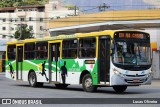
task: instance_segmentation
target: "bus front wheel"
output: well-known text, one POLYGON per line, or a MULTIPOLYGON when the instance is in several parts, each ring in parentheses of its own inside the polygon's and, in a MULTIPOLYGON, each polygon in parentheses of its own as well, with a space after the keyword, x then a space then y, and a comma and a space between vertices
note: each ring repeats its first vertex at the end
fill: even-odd
POLYGON ((90 74, 87 74, 83 77, 82 82, 83 90, 87 92, 93 92, 97 90, 97 86, 93 85, 92 80, 92 78, 90 74))
POLYGON ((113 86, 113 89, 118 93, 120 93, 124 92, 127 88, 127 86, 113 86))

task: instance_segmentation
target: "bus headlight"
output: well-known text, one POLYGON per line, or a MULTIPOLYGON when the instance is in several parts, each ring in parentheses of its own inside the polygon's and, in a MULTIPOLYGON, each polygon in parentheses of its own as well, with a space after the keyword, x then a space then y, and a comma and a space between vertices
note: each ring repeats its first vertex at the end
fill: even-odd
POLYGON ((113 71, 117 76, 119 74, 118 69, 117 71, 114 67, 113 71))
POLYGON ((151 70, 147 76, 147 78, 151 76, 152 75, 152 71, 151 70))
POLYGON ((150 74, 153 72, 150 70, 149 73, 150 74))
POLYGON ((120 73, 119 71, 114 68, 113 70, 114 74, 121 76, 121 77, 125 77, 125 74, 120 73))

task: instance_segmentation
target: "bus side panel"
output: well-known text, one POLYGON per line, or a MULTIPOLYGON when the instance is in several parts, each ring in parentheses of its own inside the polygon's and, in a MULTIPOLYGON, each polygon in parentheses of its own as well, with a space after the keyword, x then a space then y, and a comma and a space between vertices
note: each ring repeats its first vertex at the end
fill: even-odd
POLYGON ((98 61, 99 60, 95 59, 95 64, 93 65, 93 64, 89 66, 93 66, 93 69, 92 73, 91 73, 93 81, 93 85, 95 85, 99 84, 99 80, 98 69, 98 61))
MULTIPOLYGON (((58 81, 58 76, 56 80, 56 63, 57 62, 54 62, 56 61, 52 62, 51 69, 51 79, 52 77, 51 81, 58 81)), ((57 71, 61 71, 60 70, 60 69, 57 65, 57 71)), ((49 67, 48 66, 48 68, 49 68, 49 67)), ((57 72, 58 73, 60 72, 57 72)))
POLYGON ((23 79, 24 81, 28 81, 28 75, 29 71, 33 70, 36 74, 37 78, 37 82, 49 82, 48 77, 49 79, 49 72, 48 68, 49 64, 48 65, 48 60, 24 60, 23 69, 23 79))
POLYGON ((38 65, 38 71, 36 72, 37 76, 37 81, 40 82, 44 82, 49 83, 49 60, 37 60, 36 64, 38 65))
POLYGON ((7 60, 6 63, 5 70, 6 68, 5 76, 10 79, 15 80, 16 80, 16 61, 14 60, 7 60))
MULTIPOLYGON (((60 60, 60 70, 62 73, 61 68, 62 67, 64 66, 64 62, 66 62, 66 66, 65 66, 67 70, 66 80, 66 84, 79 84, 79 80, 81 71, 80 72, 79 63, 75 60, 77 59, 64 59, 60 60)), ((62 79, 61 74, 60 72, 60 81, 62 84, 62 79)))
MULTIPOLYGON (((95 58, 91 59, 62 59, 60 62, 60 70, 63 65, 64 67, 64 62, 66 62, 66 67, 67 71, 66 82, 68 84, 79 84, 80 80, 80 76, 82 72, 86 70, 89 71, 93 79, 93 83, 95 86, 98 82, 98 78, 97 74, 98 76, 97 67, 97 59, 95 58), (93 61, 93 59, 95 63, 91 64, 87 63, 84 62, 87 61, 89 62, 93 61)), ((62 80, 60 77, 60 81, 62 84, 62 80)))

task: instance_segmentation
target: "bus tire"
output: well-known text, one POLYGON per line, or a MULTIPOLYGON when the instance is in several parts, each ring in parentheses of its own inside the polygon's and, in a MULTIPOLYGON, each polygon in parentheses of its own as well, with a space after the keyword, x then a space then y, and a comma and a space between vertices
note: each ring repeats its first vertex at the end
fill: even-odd
POLYGON ((115 91, 115 92, 119 93, 123 93, 127 88, 127 86, 113 86, 113 88, 115 91))
POLYGON ((97 86, 93 85, 92 80, 92 78, 90 74, 87 74, 83 77, 82 82, 82 86, 84 91, 89 92, 93 92, 97 90, 97 86))
POLYGON ((67 88, 68 84, 55 84, 56 88, 61 88, 59 89, 66 88, 67 88))
POLYGON ((37 82, 37 78, 35 72, 30 72, 28 79, 30 87, 42 87, 43 85, 43 83, 37 82))

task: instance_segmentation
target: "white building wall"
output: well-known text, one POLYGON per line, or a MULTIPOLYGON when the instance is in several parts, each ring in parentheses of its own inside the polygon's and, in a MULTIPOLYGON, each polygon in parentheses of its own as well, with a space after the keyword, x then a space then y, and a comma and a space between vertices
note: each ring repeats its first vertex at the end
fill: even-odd
POLYGON ((159 49, 160 45, 160 28, 148 28, 150 29, 146 29, 144 30, 150 34, 151 43, 152 42, 157 42, 157 44, 159 47, 156 49, 160 50, 160 47, 159 49))
POLYGON ((160 52, 158 51, 154 51, 153 54, 152 67, 153 74, 153 78, 158 79, 160 79, 160 52))
POLYGON ((16 26, 16 21, 14 21, 18 19, 16 14, 14 13, 10 13, 10 20, 13 20, 8 22, 10 23, 10 28, 14 28, 12 29, 10 29, 10 34, 13 35, 15 33, 17 25, 16 26))
POLYGON ((33 28, 33 33, 36 38, 43 37, 44 35, 44 31, 42 30, 40 30, 40 26, 42 26, 44 29, 44 21, 42 21, 41 23, 40 18, 44 18, 43 19, 45 18, 44 12, 33 11, 31 12, 27 12, 26 15, 26 20, 27 18, 26 23, 28 26, 32 26, 33 28), (31 18, 31 21, 28 19, 31 18))
POLYGON ((0 34, 0 38, 3 39, 7 39, 11 38, 8 36, 12 35, 12 32, 15 32, 11 30, 11 27, 14 27, 13 23, 10 21, 10 18, 12 18, 13 13, 0 13, 0 20, 1 18, 0 23, 0 32, 1 30, 0 34), (3 35, 6 35, 6 37, 4 38, 3 37, 3 35), (2 20, 5 19, 5 21, 2 20), (3 29, 4 27, 5 29, 6 30, 3 29))
POLYGON ((37 21, 37 33, 39 36, 39 38, 46 36, 45 33, 45 28, 46 30, 45 24, 46 16, 45 18, 45 13, 44 12, 40 12, 38 13, 37 14, 37 19, 36 17, 37 21), (42 21, 40 21, 40 18, 42 18, 42 21), (42 27, 42 29, 39 28, 42 27))
POLYGON ((152 64, 153 78, 158 79, 160 79, 160 28, 149 28, 151 29, 146 29, 144 30, 150 34, 151 42, 156 42, 157 44, 157 51, 152 51, 152 64))

